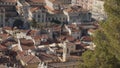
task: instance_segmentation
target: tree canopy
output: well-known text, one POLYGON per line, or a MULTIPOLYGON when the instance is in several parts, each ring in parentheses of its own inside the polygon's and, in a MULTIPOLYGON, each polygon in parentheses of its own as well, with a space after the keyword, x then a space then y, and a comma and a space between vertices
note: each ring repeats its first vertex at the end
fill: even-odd
POLYGON ((94 36, 94 42, 96 45, 96 47, 94 51, 89 51, 89 50, 85 52, 82 56, 83 61, 85 61, 79 66, 82 68, 119 68, 120 66, 120 0, 105 0, 104 8, 107 14, 108 18, 104 23, 101 23, 100 27, 96 32, 94 36))

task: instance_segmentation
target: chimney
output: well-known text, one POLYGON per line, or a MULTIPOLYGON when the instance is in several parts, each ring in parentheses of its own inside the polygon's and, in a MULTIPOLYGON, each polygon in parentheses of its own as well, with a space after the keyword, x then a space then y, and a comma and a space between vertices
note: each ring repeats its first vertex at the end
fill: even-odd
POLYGON ((23 51, 20 43, 20 40, 18 38, 18 47, 20 51, 23 51))
POLYGON ((67 49, 66 42, 64 42, 63 45, 63 62, 67 61, 66 60, 67 54, 67 49))

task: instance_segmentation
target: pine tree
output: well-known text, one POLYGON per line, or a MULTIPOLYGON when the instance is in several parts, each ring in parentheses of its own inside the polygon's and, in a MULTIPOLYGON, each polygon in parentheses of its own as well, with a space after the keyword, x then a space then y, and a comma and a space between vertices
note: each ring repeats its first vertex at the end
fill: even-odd
POLYGON ((94 51, 87 51, 83 54, 82 58, 84 62, 79 66, 82 68, 119 68, 120 66, 120 0, 105 0, 105 5, 104 3, 105 10, 107 14, 108 18, 106 21, 107 22, 102 23, 99 29, 100 30, 97 30, 94 36, 94 42, 96 45, 96 47, 94 51))

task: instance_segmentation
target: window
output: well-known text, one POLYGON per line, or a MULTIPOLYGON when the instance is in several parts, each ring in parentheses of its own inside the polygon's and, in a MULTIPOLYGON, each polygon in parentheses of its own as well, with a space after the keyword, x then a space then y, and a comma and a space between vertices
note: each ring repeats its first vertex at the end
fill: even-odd
POLYGON ((40 18, 40 15, 38 15, 38 18, 40 18))
POLYGON ((54 20, 54 18, 51 19, 54 20))
POLYGON ((61 20, 61 18, 58 19, 61 20))
POLYGON ((78 15, 81 16, 81 14, 78 15))
POLYGON ((50 18, 48 18, 48 21, 50 21, 50 18))
POLYGON ((69 49, 67 47, 67 55, 69 53, 69 49))
POLYGON ((65 19, 66 18, 63 18, 63 22, 65 19))
POLYGON ((42 19, 42 22, 44 22, 44 19, 42 19))

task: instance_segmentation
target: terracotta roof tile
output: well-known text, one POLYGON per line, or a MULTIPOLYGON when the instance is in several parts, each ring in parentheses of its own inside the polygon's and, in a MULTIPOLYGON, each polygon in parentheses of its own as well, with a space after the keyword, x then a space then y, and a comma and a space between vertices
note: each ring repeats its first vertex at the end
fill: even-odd
POLYGON ((1 44, 7 47, 11 46, 12 44, 16 44, 18 43, 14 40, 10 40, 7 39, 3 40, 1 44))
POLYGON ((84 12, 88 11, 84 9, 79 6, 73 6, 64 10, 65 11, 69 13, 73 13, 80 12, 84 12))
POLYGON ((47 34, 43 34, 42 33, 41 38, 48 39, 48 35, 47 34))
POLYGON ((12 28, 10 27, 3 27, 4 30, 12 30, 12 28))
POLYGON ((89 36, 83 36, 81 39, 81 41, 92 41, 92 38, 89 36))
POLYGON ((49 10, 53 12, 55 10, 49 7, 50 6, 45 6, 46 9, 49 10))
POLYGON ((33 37, 35 41, 38 41, 43 37, 39 36, 33 36, 33 37))
POLYGON ((35 30, 28 30, 26 33, 26 35, 33 35, 31 36, 37 35, 35 34, 39 31, 35 30))
POLYGON ((39 7, 31 7, 30 10, 32 12, 34 12, 40 9, 39 7))
POLYGON ((65 45, 70 46, 74 46, 76 44, 72 43, 68 43, 65 45))
POLYGON ((28 49, 34 50, 35 48, 35 46, 34 45, 28 46, 30 45, 21 45, 22 49, 25 50, 30 50, 28 49))
POLYGON ((1 64, 0 63, 0 68, 6 68, 6 66, 1 64))
POLYGON ((66 39, 69 41, 74 41, 76 39, 74 37, 70 36, 66 36, 66 39))
POLYGON ((26 45, 33 45, 34 44, 32 40, 27 40, 23 38, 20 39, 21 44, 26 45))
POLYGON ((45 3, 45 0, 25 0, 28 2, 32 2, 35 3, 33 2, 38 3, 45 3))
POLYGON ((59 60, 57 56, 50 54, 48 54, 41 52, 39 56, 38 56, 42 61, 47 62, 58 62, 59 60))
POLYGON ((36 48, 35 47, 34 44, 32 40, 20 39, 21 46, 23 50, 27 50, 32 49, 32 50, 36 48))
POLYGON ((81 41, 80 40, 76 40, 75 43, 76 44, 81 44, 81 41))
POLYGON ((8 34, 0 34, 0 38, 3 40, 7 39, 9 36, 8 34))
POLYGON ((5 46, 1 45, 0 46, 0 50, 4 50, 7 49, 5 46))
POLYGON ((38 57, 33 55, 28 55, 25 51, 23 52, 19 52, 17 56, 17 59, 21 60, 26 63, 28 64, 33 63, 39 63, 41 61, 38 57))

